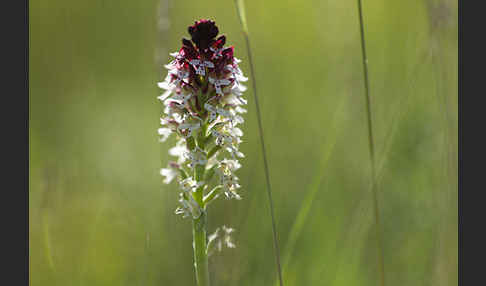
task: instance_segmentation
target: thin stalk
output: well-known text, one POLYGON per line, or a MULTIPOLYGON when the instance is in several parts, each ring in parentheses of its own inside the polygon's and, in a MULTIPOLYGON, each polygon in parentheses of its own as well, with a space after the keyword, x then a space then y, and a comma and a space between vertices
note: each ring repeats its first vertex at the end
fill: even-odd
POLYGON ((278 242, 278 238, 276 228, 272 195, 271 188, 268 164, 267 159, 265 146, 264 139, 264 134, 262 125, 261 114, 258 100, 256 83, 254 67, 250 45, 247 25, 246 22, 245 10, 243 4, 243 0, 235 0, 235 4, 239 20, 242 27, 242 32, 245 39, 251 73, 251 78, 256 109, 257 118, 262 152, 264 165, 264 169, 266 181, 268 198, 271 217, 273 237, 274 246, 275 250, 275 255, 276 263, 280 286, 283 286, 282 272, 281 270, 279 249, 278 242))
POLYGON ((200 217, 196 219, 193 219, 193 238, 194 260, 194 265, 196 274, 197 286, 209 286, 208 255, 207 257, 206 248, 207 243, 206 240, 206 215, 205 210, 200 217))
POLYGON ((375 168, 374 141, 373 139, 372 118, 369 89, 368 64, 368 60, 366 52, 363 17, 362 6, 361 0, 357 0, 358 4, 358 7, 360 26, 361 46, 365 92, 366 108, 367 120, 369 153, 370 157, 373 200, 373 204, 377 236, 378 252, 378 266, 380 274, 380 285, 385 286, 384 271, 384 263, 382 237, 380 229, 380 218, 377 195, 376 173, 375 168))
MULTIPOLYGON (((207 246, 207 219, 206 208, 203 201, 204 193, 204 186, 202 186, 197 188, 193 195, 194 199, 202 209, 202 214, 197 219, 193 219, 192 226, 193 224, 193 239, 194 261, 194 265, 196 274, 197 286, 210 286, 209 280, 208 259, 206 250, 207 246)), ((206 165, 196 165, 194 169, 195 174, 194 175, 195 179, 198 183, 203 181, 206 165)), ((203 126, 201 134, 205 134, 206 126, 203 126)), ((204 145, 199 146, 204 150, 204 145)))

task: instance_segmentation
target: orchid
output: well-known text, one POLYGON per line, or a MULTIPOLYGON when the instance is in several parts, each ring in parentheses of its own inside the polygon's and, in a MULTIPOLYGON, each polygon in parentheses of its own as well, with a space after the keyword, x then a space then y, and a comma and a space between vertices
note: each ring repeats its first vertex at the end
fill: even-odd
POLYGON ((187 28, 192 40, 183 39, 180 51, 170 54, 174 59, 166 66, 168 73, 164 81, 158 83, 159 87, 165 91, 158 98, 165 106, 163 115, 160 120, 161 126, 158 130, 161 142, 166 141, 173 133, 178 139, 176 145, 169 150, 169 154, 178 158, 176 162, 169 162, 168 167, 161 169, 160 174, 166 178, 162 181, 168 184, 177 179, 182 191, 179 196, 180 207, 174 212, 193 219, 194 257, 198 286, 209 285, 208 262, 209 247, 211 243, 219 240, 217 249, 221 250, 223 244, 230 248, 236 247, 229 236, 233 229, 222 226, 223 237, 218 239, 219 227, 209 240, 206 236, 207 220, 207 205, 224 194, 225 199, 242 199, 237 191, 240 187, 239 180, 234 172, 242 166, 236 158, 243 158, 244 154, 238 150, 243 132, 237 125, 245 122, 241 114, 247 111, 241 106, 247 103, 242 94, 247 88, 240 83, 248 81, 237 64, 241 61, 234 57, 234 47, 225 47, 226 39, 224 35, 218 36, 219 30, 213 21, 204 19, 187 28), (219 176, 218 180, 212 180, 214 175, 219 176))

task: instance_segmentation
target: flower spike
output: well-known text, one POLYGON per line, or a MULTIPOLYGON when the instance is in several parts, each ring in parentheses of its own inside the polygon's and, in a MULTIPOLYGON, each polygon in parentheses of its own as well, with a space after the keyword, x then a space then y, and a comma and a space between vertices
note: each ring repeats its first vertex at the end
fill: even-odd
POLYGON ((240 83, 247 80, 238 65, 240 61, 234 57, 234 47, 225 47, 227 39, 223 34, 218 36, 219 30, 214 21, 202 19, 187 28, 191 39, 182 38, 182 46, 178 52, 170 54, 174 59, 164 67, 169 71, 164 81, 157 83, 163 92, 158 98, 164 105, 164 113, 160 119, 161 127, 157 130, 163 143, 174 134, 177 139, 176 145, 169 149, 169 155, 177 158, 166 167, 160 170, 160 174, 164 177, 163 182, 167 184, 177 181, 181 190, 179 197, 180 206, 174 212, 193 220, 194 250, 197 282, 199 286, 208 286, 207 256, 213 251, 215 245, 218 250, 223 244, 230 248, 236 247, 229 237, 233 230, 224 226, 210 236, 206 236, 206 209, 209 203, 219 198, 240 200, 241 196, 237 192, 240 187, 239 180, 235 173, 241 166, 237 158, 244 158, 243 152, 238 151, 243 133, 238 124, 245 122, 241 115, 247 111, 243 106, 248 102, 242 97, 246 87, 240 83), (217 236, 220 229, 222 236, 217 236))

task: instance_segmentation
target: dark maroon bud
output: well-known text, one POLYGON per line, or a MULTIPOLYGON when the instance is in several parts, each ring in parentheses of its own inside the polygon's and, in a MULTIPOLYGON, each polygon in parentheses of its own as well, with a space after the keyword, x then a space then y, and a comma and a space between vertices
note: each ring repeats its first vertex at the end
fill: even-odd
POLYGON ((194 24, 193 26, 188 27, 188 31, 191 36, 192 41, 195 43, 199 51, 205 51, 217 35, 219 31, 214 21, 203 19, 194 24))
POLYGON ((180 53, 180 54, 184 60, 185 59, 189 60, 194 59, 198 57, 197 52, 192 44, 190 45, 192 46, 187 46, 185 45, 181 48, 180 53))
POLYGON ((226 39, 227 38, 223 35, 221 35, 221 36, 217 38, 215 42, 213 43, 213 47, 217 48, 218 49, 222 48, 224 46, 226 39))
POLYGON ((183 46, 189 47, 190 48, 194 48, 194 47, 191 41, 185 38, 183 38, 182 41, 183 46))
POLYGON ((230 59, 232 62, 234 53, 234 47, 232 46, 227 48, 222 51, 222 56, 223 54, 224 59, 229 61, 230 59))

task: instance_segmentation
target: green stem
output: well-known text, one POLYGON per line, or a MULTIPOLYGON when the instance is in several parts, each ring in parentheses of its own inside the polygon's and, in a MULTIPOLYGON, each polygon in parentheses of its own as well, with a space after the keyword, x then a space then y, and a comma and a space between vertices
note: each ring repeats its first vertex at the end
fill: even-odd
MULTIPOLYGON (((194 265, 196 274, 197 286, 209 286, 208 256, 206 251, 207 247, 207 236, 206 232, 207 224, 207 218, 206 209, 203 201, 204 193, 204 186, 199 186, 193 194, 194 199, 202 209, 202 213, 197 219, 193 219, 193 239, 194 261, 194 265)), ((194 174, 196 182, 203 182, 205 171, 205 165, 196 165, 194 169, 194 174)), ((206 125, 202 125, 202 129, 198 135, 198 139, 202 138, 206 131, 206 125)), ((199 147, 204 150, 205 146, 198 140, 199 147)))
MULTIPOLYGON (((209 286, 208 255, 207 257, 206 248, 207 243, 206 240, 206 215, 205 210, 200 217, 196 219, 193 219, 193 238, 194 260, 194 265, 196 274, 197 286, 209 286)), ((202 190, 201 193, 202 196, 202 190)))

